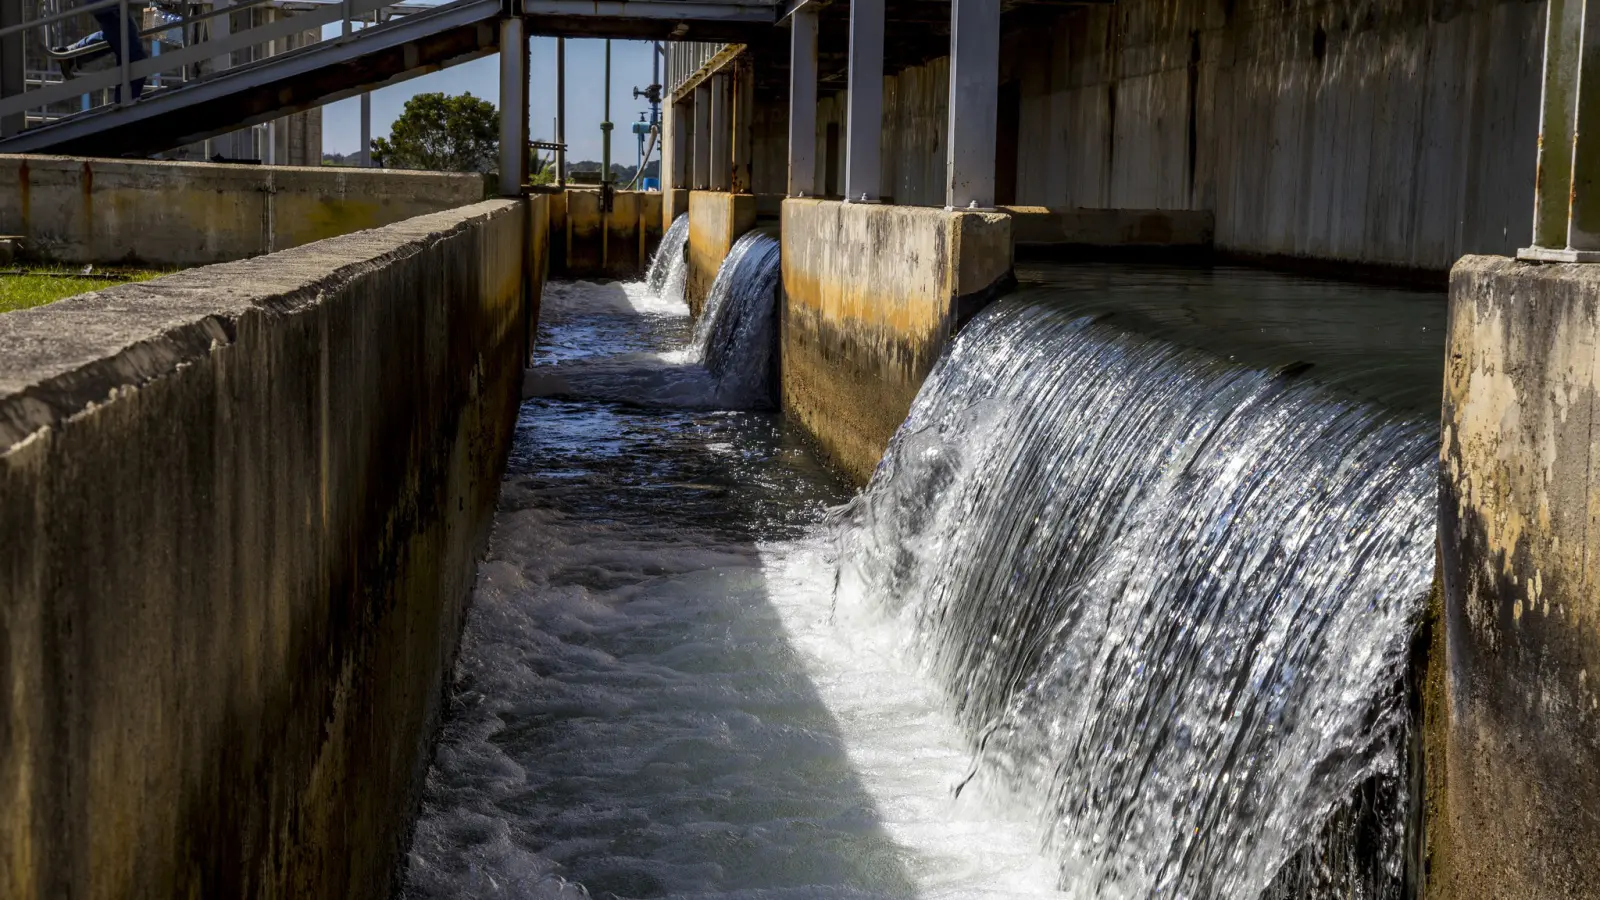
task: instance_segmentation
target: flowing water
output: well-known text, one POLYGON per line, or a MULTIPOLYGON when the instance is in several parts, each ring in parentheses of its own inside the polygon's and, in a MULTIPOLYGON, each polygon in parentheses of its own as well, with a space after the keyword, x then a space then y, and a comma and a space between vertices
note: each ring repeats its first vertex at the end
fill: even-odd
POLYGON ((1406 716, 1397 691, 1409 633, 1431 575, 1432 458, 1437 409, 1414 384, 1439 381, 1442 304, 1435 299, 1241 272, 1084 266, 1021 273, 1024 289, 974 319, 939 364, 869 487, 853 498, 768 404, 778 249, 769 237, 747 237, 722 272, 697 329, 672 286, 671 258, 642 284, 552 284, 545 295, 538 368, 520 418, 488 560, 483 564, 408 870, 408 897, 1064 898, 1385 896, 1399 880, 1406 716), (1379 798, 1356 829, 1336 829, 1360 796, 1379 798))

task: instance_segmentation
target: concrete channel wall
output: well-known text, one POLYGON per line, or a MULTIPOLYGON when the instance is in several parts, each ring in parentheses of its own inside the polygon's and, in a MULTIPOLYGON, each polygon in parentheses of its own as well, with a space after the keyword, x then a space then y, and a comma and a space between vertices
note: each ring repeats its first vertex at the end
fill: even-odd
POLYGON ((551 193, 551 260, 553 272, 561 277, 588 279, 598 278, 621 279, 638 278, 644 274, 663 234, 663 198, 660 192, 614 191, 611 211, 603 211, 600 192, 596 189, 575 188, 551 193))
POLYGON ((1444 673, 1436 716, 1429 721, 1429 898, 1591 897, 1600 862, 1600 685, 1600 539, 1595 429, 1600 420, 1600 267, 1533 265, 1502 258, 1469 257, 1452 272, 1443 422, 1440 539, 1444 597, 1444 673))
MULTIPOLYGON (((1000 183, 1016 186, 998 202, 1059 209, 1213 210, 1217 250, 1248 257, 1339 261, 1444 274, 1463 253, 1511 254, 1529 242, 1546 4, 1532 0, 1421 4, 1399 0, 1123 0, 1114 4, 1087 4, 1006 35, 1002 47, 1002 106, 1014 97, 1016 134, 999 140, 1017 148, 1014 159, 999 161, 1000 183)), ((949 61, 938 59, 889 75, 884 82, 882 190, 897 203, 943 205, 949 61)), ((843 170, 843 92, 819 99, 816 165, 818 190, 837 195, 843 170)))
POLYGON ((810 433, 831 461, 857 483, 867 482, 935 360, 960 323, 1013 282, 1009 215, 793 199, 783 202, 781 239, 784 296, 781 327, 781 392, 784 411, 810 433))
POLYGON ((481 176, 331 167, 284 167, 0 154, 0 236, 21 236, 25 252, 41 260, 73 264, 132 264, 184 267, 238 260, 480 201, 485 193, 481 176))
POLYGON ((14 900, 203 897, 391 897, 476 566, 487 536, 518 404, 532 298, 524 279, 544 266, 529 230, 545 212, 541 199, 485 202, 242 262, 204 267, 0 317, 0 592, 0 895, 14 900))

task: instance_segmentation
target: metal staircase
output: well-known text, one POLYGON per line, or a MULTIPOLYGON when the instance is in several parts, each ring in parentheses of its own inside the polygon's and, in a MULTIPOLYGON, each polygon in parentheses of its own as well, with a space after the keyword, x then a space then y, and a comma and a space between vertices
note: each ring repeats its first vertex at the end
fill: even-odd
MULTIPOLYGON (((119 53, 104 70, 37 80, 32 89, 0 99, 0 121, 17 121, 23 113, 32 127, 0 139, 0 153, 57 153, 92 156, 146 156, 495 53, 499 48, 499 21, 511 14, 525 19, 529 33, 668 39, 724 39, 774 24, 784 7, 778 0, 455 0, 437 3, 385 3, 380 0, 182 0, 171 10, 128 36, 163 52, 129 63, 119 53), (139 78, 156 79, 136 101, 127 86, 139 78), (81 109, 61 113, 64 103, 81 109), (91 104, 97 93, 109 102, 91 104)), ((97 0, 0 30, 0 49, 7 37, 72 21, 81 33, 94 30, 90 12, 116 6, 126 22, 128 7, 139 8, 139 0, 97 0)))

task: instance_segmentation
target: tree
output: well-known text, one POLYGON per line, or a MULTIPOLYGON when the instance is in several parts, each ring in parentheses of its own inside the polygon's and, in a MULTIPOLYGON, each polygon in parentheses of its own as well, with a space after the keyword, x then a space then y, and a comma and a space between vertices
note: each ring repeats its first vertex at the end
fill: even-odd
POLYGON ((499 116, 496 106, 469 93, 456 97, 435 92, 415 95, 407 101, 401 114, 392 125, 390 137, 373 139, 371 147, 375 163, 381 167, 466 172, 488 172, 497 167, 499 116))

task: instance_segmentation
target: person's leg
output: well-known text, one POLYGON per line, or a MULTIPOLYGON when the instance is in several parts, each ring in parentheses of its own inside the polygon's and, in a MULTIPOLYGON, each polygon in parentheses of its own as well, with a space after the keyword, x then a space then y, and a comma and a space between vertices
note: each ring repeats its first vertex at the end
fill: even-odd
MULTIPOLYGON (((130 7, 126 21, 119 24, 118 7, 113 6, 97 9, 91 13, 105 37, 114 58, 121 64, 121 55, 123 27, 127 27, 129 54, 129 65, 145 59, 147 55, 144 49, 143 41, 137 37, 139 26, 135 9, 130 7)), ((130 88, 133 99, 137 100, 141 95, 144 83, 144 77, 130 79, 130 88)), ((116 99, 120 102, 120 84, 116 91, 116 99)))

